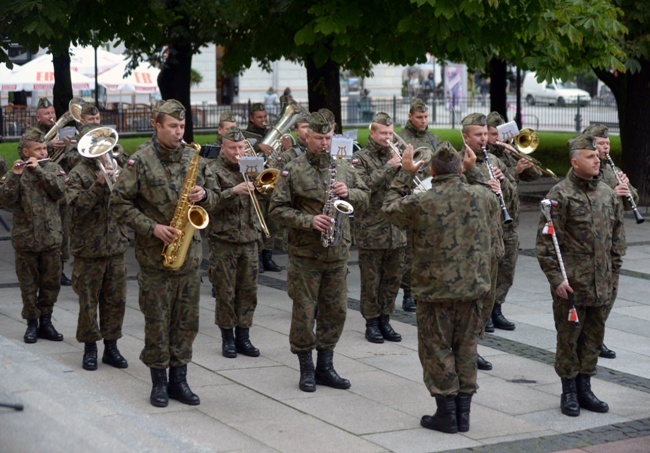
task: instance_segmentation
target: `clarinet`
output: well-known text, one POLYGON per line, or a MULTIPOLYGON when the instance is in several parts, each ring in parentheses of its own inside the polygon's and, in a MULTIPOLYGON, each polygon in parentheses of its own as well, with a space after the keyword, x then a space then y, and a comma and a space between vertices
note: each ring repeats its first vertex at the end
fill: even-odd
MULTIPOLYGON (((626 197, 631 205, 634 215, 636 219, 636 223, 639 224, 643 223, 645 220, 639 212, 631 194, 628 194, 626 197)), ((607 154, 607 160, 611 167, 618 182, 620 185, 622 181, 618 173, 617 167, 615 165, 610 155, 611 154, 607 154)))
MULTIPOLYGON (((499 201, 503 216, 504 220, 503 221, 504 224, 509 224, 513 222, 513 220, 508 213, 507 209, 503 195, 501 191, 495 194, 497 195, 499 201)), ((483 145, 482 149, 490 177, 490 179, 497 180, 494 175, 488 153, 487 148, 483 145)))

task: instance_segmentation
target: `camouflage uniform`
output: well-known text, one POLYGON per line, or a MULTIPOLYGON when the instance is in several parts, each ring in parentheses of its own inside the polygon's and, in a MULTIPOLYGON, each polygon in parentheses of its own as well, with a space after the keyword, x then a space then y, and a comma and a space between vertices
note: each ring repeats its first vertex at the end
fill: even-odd
POLYGON ((391 150, 386 146, 381 146, 369 138, 367 146, 353 155, 352 162, 361 179, 370 190, 369 206, 367 210, 355 212, 354 231, 355 240, 359 248, 359 264, 361 275, 361 313, 365 319, 377 318, 382 315, 391 315, 395 307, 395 301, 401 280, 406 242, 406 233, 387 220, 381 211, 383 201, 397 170, 387 163, 393 157, 391 150))
MULTIPOLYGON (((481 317, 482 306, 491 290, 491 264, 495 253, 493 248, 498 239, 498 203, 493 194, 484 188, 467 184, 459 174, 444 174, 433 178, 431 190, 409 196, 414 175, 402 168, 396 176, 384 201, 382 210, 392 222, 409 231, 414 239, 413 292, 417 302, 418 344, 419 355, 424 371, 424 382, 432 396, 448 396, 460 393, 471 395, 477 391, 477 342, 483 323, 481 317)), ((446 142, 441 145, 440 154, 453 147, 446 142)), ((444 160, 455 157, 461 159, 455 151, 444 160)))
MULTIPOLYGON (((312 228, 313 216, 323 213, 324 205, 328 197, 327 189, 330 177, 331 156, 327 154, 321 155, 307 152, 286 165, 272 195, 270 211, 271 217, 280 224, 288 227, 289 260, 287 282, 289 295, 293 301, 292 319, 290 335, 291 352, 295 353, 308 352, 315 348, 319 350, 333 350, 341 335, 346 317, 347 299, 347 263, 351 241, 349 222, 344 222, 343 241, 336 247, 324 247, 321 242, 321 233, 312 228), (318 321, 314 330, 316 308, 318 308, 318 321)), ((344 160, 336 161, 337 181, 344 182, 349 188, 348 200, 357 210, 367 206, 369 191, 349 163, 344 160)))
POLYGON ((233 187, 243 182, 245 177, 240 172, 238 163, 233 164, 221 153, 216 159, 210 161, 208 165, 216 179, 218 195, 214 210, 210 213, 215 220, 209 224, 208 233, 210 248, 210 262, 209 277, 216 291, 216 299, 215 322, 220 328, 231 329, 235 327, 250 328, 257 302, 258 256, 258 242, 261 238, 261 227, 249 194, 238 195, 233 192, 233 187))
POLYGON ((34 320, 44 315, 51 315, 60 290, 62 226, 59 211, 59 203, 65 196, 67 176, 60 166, 50 161, 42 162, 34 169, 25 168, 21 176, 10 172, 0 180, 0 204, 13 211, 12 244, 15 250, 16 272, 20 286, 23 304, 22 317, 28 320, 34 320))
MULTIPOLYGON (((161 369, 186 365, 192 359, 192 344, 198 331, 200 287, 201 239, 199 231, 195 231, 185 262, 178 270, 170 270, 163 265, 162 254, 164 243, 152 234, 156 224, 169 225, 173 219, 188 168, 194 152, 191 148, 165 149, 154 136, 150 144, 140 148, 132 156, 117 182, 111 195, 110 203, 117 220, 133 228, 135 232, 135 252, 140 268, 138 279, 140 289, 139 298, 140 308, 145 317, 145 346, 140 356, 141 360, 150 368, 161 369)), ((207 199, 197 204, 209 211, 213 208, 216 195, 213 191, 216 185, 212 172, 201 161, 196 184, 205 188, 207 199)))
POLYGON ((279 169, 283 169, 286 164, 291 161, 299 157, 303 154, 307 152, 307 145, 298 140, 296 145, 287 150, 282 152, 277 160, 277 163, 273 166, 279 169))
POLYGON ((8 168, 6 160, 5 161, 4 157, 0 156, 0 177, 4 176, 4 175, 7 171, 8 168))
POLYGON ((574 298, 580 323, 567 322, 570 303, 556 295, 555 290, 563 280, 551 235, 541 234, 546 221, 545 217, 540 218, 536 249, 539 263, 550 284, 557 337, 557 348, 555 366, 556 373, 562 378, 573 378, 578 374, 595 375, 597 361, 604 334, 605 315, 612 296, 612 282, 617 280, 625 250, 622 212, 618 206, 619 202, 613 191, 599 177, 588 180, 580 177, 571 169, 564 180, 554 186, 546 197, 559 203, 552 210, 552 218, 570 286, 574 291, 574 298))
POLYGON ((70 211, 73 219, 71 231, 71 250, 74 257, 73 270, 73 289, 78 296, 80 305, 76 337, 79 342, 86 343, 94 342, 102 339, 112 341, 121 338, 126 302, 126 282, 127 274, 125 253, 129 246, 129 239, 126 225, 117 222, 114 211, 109 205, 110 191, 106 183, 102 185, 97 182, 98 167, 96 159, 85 158, 71 171, 68 194, 70 211), (99 324, 96 318, 99 309, 99 324))

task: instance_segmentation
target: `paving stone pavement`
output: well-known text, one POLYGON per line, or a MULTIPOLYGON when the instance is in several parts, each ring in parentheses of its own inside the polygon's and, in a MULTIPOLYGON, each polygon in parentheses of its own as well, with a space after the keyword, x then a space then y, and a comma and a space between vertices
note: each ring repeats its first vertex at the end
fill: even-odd
MULTIPOLYGON (((606 344, 618 353, 615 360, 602 359, 592 385, 597 395, 611 406, 607 415, 583 411, 580 417, 564 417, 559 410, 560 383, 552 367, 555 337, 548 284, 532 252, 539 215, 534 201, 547 186, 541 184, 523 191, 527 209, 522 215, 520 230, 521 249, 515 282, 503 309, 506 316, 517 324, 516 331, 497 331, 480 342, 479 352, 494 364, 493 371, 479 373, 479 390, 473 401, 470 432, 452 435, 425 430, 418 425, 421 416, 435 411, 435 404, 422 382, 414 314, 402 312, 400 292, 393 325, 403 337, 402 343, 369 344, 364 338, 364 322, 358 310, 359 278, 356 251, 352 251, 349 281, 349 308, 345 331, 335 353, 336 370, 353 383, 348 391, 320 387, 311 395, 298 390, 298 364, 288 345, 291 303, 286 293, 286 254, 276 253, 275 259, 284 271, 261 274, 257 310, 250 338, 261 351, 260 358, 225 359, 220 353, 220 333, 214 322, 214 305, 207 277, 202 286, 200 331, 194 345, 193 362, 189 365, 188 382, 201 399, 201 406, 190 407, 172 400, 166 409, 155 408, 149 404, 150 381, 148 369, 137 359, 143 344, 143 319, 137 304, 137 268, 132 249, 126 254, 129 267, 128 298, 123 338, 117 343, 130 364, 123 371, 101 364, 96 372, 81 369, 82 346, 74 340, 78 304, 71 287, 63 287, 52 320, 65 337, 63 342, 40 341, 29 346, 21 341, 26 325, 20 317, 21 304, 9 234, 0 228, 0 404, 23 404, 23 411, 0 407, 0 452, 106 452, 123 451, 146 452, 247 452, 270 451, 431 452, 435 451, 520 452, 584 451, 591 452, 650 452, 650 302, 647 295, 650 284, 650 221, 637 226, 632 218, 626 220, 628 247, 617 301, 607 325, 606 344)), ((11 214, 0 210, 4 219, 11 224, 11 214)))

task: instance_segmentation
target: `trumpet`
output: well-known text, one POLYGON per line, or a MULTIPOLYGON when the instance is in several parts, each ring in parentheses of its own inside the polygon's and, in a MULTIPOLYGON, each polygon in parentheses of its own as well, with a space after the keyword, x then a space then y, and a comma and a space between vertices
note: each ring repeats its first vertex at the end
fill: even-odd
MULTIPOLYGON (((425 162, 430 161, 432 157, 431 151, 426 147, 422 146, 414 150, 413 157, 413 161, 416 162, 421 160, 425 162)), ((394 154, 395 156, 399 157, 400 163, 402 160, 402 153, 396 144, 389 140, 386 141, 388 146, 394 154)), ((427 188, 419 177, 415 175, 414 180, 416 184, 416 189, 419 191, 426 192, 427 188)), ((407 144, 403 140, 403 139, 396 134, 393 134, 394 137, 399 137, 398 140, 402 145, 406 146, 407 144)))
POLYGON ((98 163, 100 170, 104 176, 108 188, 112 191, 114 185, 121 171, 119 166, 113 156, 112 152, 119 138, 117 131, 108 127, 99 127, 88 132, 81 138, 77 146, 79 154, 88 158, 98 158, 98 163))
POLYGON ((543 167, 538 160, 528 155, 535 151, 539 144, 539 136, 532 128, 523 128, 517 136, 512 137, 509 141, 505 143, 500 141, 494 142, 497 144, 504 147, 508 144, 512 144, 513 149, 509 149, 510 153, 518 160, 523 159, 529 162, 531 165, 542 173, 552 178, 556 181, 560 179, 550 169, 543 167))
MULTIPOLYGON (((640 213, 633 198, 631 194, 628 194, 626 197, 632 208, 637 224, 642 224, 645 220, 640 213)), ((608 152, 607 157, 608 162, 612 169, 619 184, 623 183, 622 182, 618 170, 613 161, 610 154, 608 152)))

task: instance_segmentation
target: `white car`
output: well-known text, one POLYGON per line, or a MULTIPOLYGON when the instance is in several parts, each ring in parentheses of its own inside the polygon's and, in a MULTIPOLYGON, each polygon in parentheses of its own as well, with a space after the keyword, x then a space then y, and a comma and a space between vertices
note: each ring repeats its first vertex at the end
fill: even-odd
POLYGON ((561 107, 567 105, 580 103, 580 105, 588 105, 591 101, 591 96, 587 91, 577 88, 573 82, 563 82, 555 80, 549 83, 544 81, 540 83, 536 79, 536 75, 533 71, 525 75, 523 86, 523 94, 528 105, 532 105, 544 103, 561 107))

